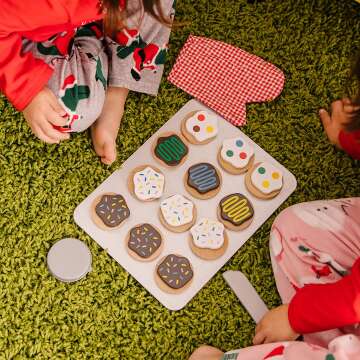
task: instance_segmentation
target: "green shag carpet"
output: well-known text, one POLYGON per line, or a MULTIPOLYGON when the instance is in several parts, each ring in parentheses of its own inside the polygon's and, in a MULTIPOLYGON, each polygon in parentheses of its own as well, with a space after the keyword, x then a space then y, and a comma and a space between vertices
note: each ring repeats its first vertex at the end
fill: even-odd
MULTIPOLYGON (((88 133, 76 134, 71 140, 60 145, 44 145, 33 136, 20 114, 15 111, 4 98, 0 99, 1 122, 0 129, 0 359, 186 359, 197 346, 206 343, 228 350, 249 345, 254 331, 254 323, 220 276, 225 269, 240 269, 248 276, 268 306, 273 307, 279 304, 268 253, 268 234, 276 213, 266 223, 189 304, 182 311, 172 312, 163 307, 89 237, 74 224, 73 215, 74 208, 104 180, 149 137, 189 100, 189 96, 167 82, 164 77, 158 98, 135 94, 129 96, 118 142, 118 160, 112 167, 101 165, 93 150, 88 133), (81 239, 90 247, 93 257, 93 271, 84 279, 70 286, 59 282, 47 272, 46 254, 56 240, 69 236, 81 239)), ((248 106, 248 125, 242 128, 251 138, 294 173, 298 181, 298 189, 281 208, 303 201, 360 195, 360 165, 328 143, 317 115, 319 108, 344 95, 352 57, 360 48, 360 6, 350 0, 265 0, 251 5, 245 0, 178 0, 176 20, 188 23, 171 34, 169 60, 166 67, 168 73, 181 47, 190 33, 225 41, 270 61, 284 71, 287 81, 281 96, 273 102, 248 106)))

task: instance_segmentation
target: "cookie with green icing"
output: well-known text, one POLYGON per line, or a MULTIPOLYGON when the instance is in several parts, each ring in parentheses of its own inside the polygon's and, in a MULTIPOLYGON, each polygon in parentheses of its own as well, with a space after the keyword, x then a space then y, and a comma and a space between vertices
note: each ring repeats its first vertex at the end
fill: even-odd
POLYGON ((163 258, 157 266, 156 269, 155 279, 160 288, 166 292, 173 293, 177 293, 184 290, 185 288, 189 286, 193 278, 194 274, 190 261, 186 257, 180 256, 176 254, 170 254, 163 258))
POLYGON ((188 147, 184 139, 180 136, 174 133, 165 133, 160 136, 156 141, 153 147, 153 154, 155 158, 163 164, 170 167, 174 167, 180 165, 185 161, 189 151, 188 147))
POLYGON ((124 221, 130 216, 130 210, 127 204, 125 199, 122 195, 113 193, 106 193, 99 196, 93 202, 92 216, 94 223, 103 229, 107 230, 111 229, 115 229, 121 226, 124 221))

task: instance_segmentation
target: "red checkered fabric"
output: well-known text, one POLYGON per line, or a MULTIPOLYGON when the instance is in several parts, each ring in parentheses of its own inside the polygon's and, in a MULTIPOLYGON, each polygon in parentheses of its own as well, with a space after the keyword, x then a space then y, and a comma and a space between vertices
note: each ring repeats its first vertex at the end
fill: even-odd
POLYGON ((273 65, 254 55, 226 43, 202 37, 190 36, 181 50, 175 64, 168 77, 169 81, 217 112, 228 121, 237 126, 243 126, 246 122, 246 103, 260 102, 272 100, 280 94, 283 88, 285 79, 283 72, 273 65))

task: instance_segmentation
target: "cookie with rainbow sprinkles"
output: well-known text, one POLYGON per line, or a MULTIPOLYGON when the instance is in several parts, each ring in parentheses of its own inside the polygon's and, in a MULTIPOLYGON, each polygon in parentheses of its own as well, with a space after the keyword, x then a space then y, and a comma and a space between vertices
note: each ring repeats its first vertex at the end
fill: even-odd
POLYGON ((159 217, 162 224, 169 230, 175 232, 183 232, 188 230, 192 227, 196 220, 196 208, 193 202, 189 199, 180 194, 175 194, 163 200, 160 204, 159 217))
POLYGON ((217 135, 219 130, 217 117, 213 114, 207 111, 202 110, 200 111, 195 111, 188 114, 183 120, 181 124, 181 131, 184 136, 190 143, 195 144, 204 144, 208 143, 214 139, 217 135))
POLYGON ((272 164, 267 162, 259 162, 254 165, 247 173, 245 179, 245 184, 250 193, 261 199, 271 199, 277 196, 280 192, 283 186, 283 174, 281 170, 272 164))
POLYGON ((234 174, 241 174, 245 172, 253 165, 254 161, 254 148, 246 140, 241 137, 235 137, 237 138, 226 139, 224 140, 220 149, 218 153, 218 161, 222 168, 229 173, 234 174))
POLYGON ((170 167, 175 167, 180 165, 184 163, 187 157, 189 150, 185 140, 179 135, 175 133, 168 132, 160 135, 157 139, 152 148, 152 152, 155 159, 159 161, 163 165, 170 167))

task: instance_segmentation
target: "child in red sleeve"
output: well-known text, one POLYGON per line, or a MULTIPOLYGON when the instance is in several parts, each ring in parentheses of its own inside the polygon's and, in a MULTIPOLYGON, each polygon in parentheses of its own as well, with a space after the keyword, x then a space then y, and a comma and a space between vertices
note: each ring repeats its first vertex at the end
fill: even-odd
MULTIPOLYGON (((321 109, 319 113, 322 122, 326 133, 331 143, 335 145, 339 148, 345 151, 352 157, 355 159, 360 159, 360 90, 358 94, 353 100, 345 98, 333 102, 331 106, 331 116, 326 110, 321 109)), ((354 75, 356 75, 360 86, 360 56, 354 70, 354 75)))
POLYGON ((201 347, 192 354, 189 360, 251 360, 255 359, 298 360, 360 360, 360 197, 335 200, 319 201, 297 204, 282 211, 275 220, 270 235, 270 251, 276 284, 284 305, 269 311, 257 325, 253 342, 256 346, 223 353, 218 349, 206 346, 201 347), (304 337, 304 341, 294 341, 301 333, 304 337))
POLYGON ((68 132, 82 131, 91 126, 94 148, 104 163, 111 164, 116 158, 116 138, 124 108, 124 104, 129 90, 156 95, 162 73, 170 30, 170 26, 174 13, 173 0, 75 0, 71 1, 55 0, 22 1, 18 0, 0 0, 0 89, 18 110, 22 111, 27 122, 36 136, 47 143, 56 143, 69 138, 68 132))

